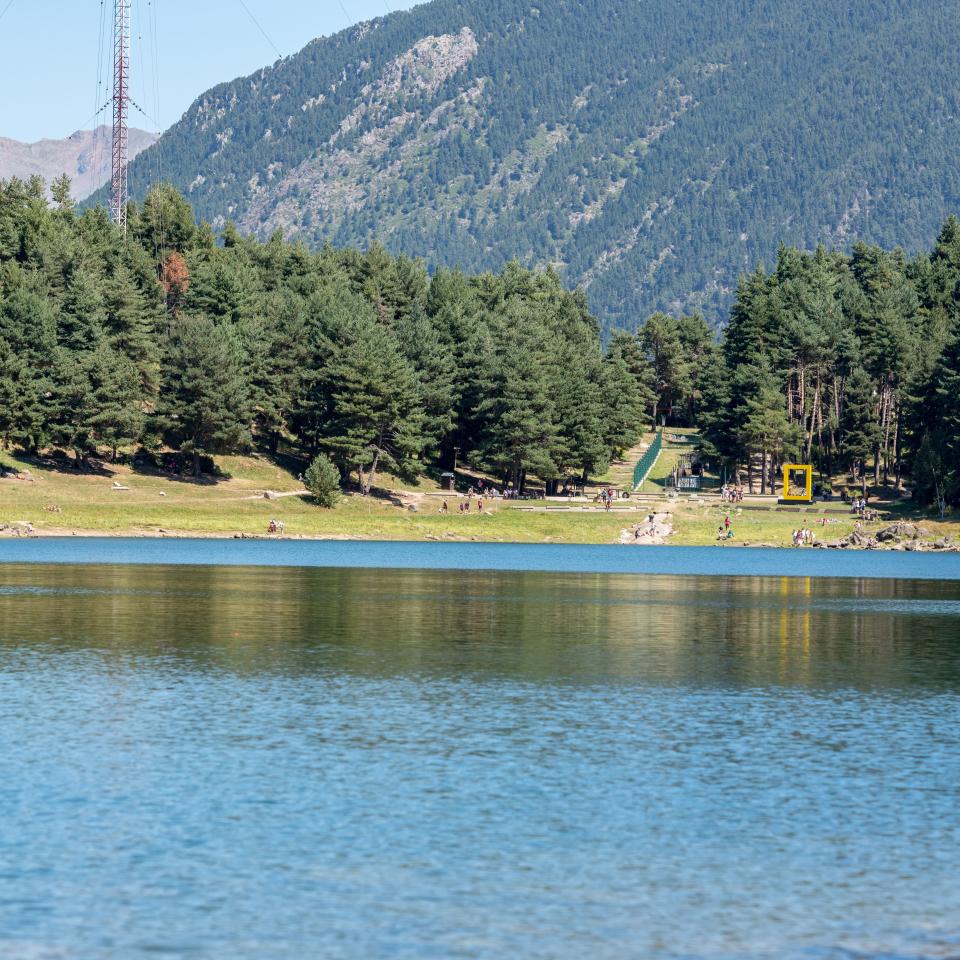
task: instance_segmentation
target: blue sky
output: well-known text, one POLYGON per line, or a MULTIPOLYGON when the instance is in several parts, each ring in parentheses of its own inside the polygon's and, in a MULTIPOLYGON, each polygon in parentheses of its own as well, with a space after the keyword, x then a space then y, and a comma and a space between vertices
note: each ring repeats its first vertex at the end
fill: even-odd
MULTIPOLYGON (((217 83, 245 75, 278 59, 274 46, 284 55, 295 53, 315 37, 334 33, 356 22, 415 5, 416 0, 133 0, 133 97, 150 119, 131 111, 131 124, 148 129, 164 129, 177 120, 199 94, 217 83), (153 70, 155 48, 158 68, 153 70)), ((109 122, 109 111, 94 119, 95 112, 109 99, 112 64, 111 40, 113 0, 0 0, 0 136, 26 141, 62 137, 98 122, 109 122), (107 32, 103 58, 98 57, 102 10, 107 32)))

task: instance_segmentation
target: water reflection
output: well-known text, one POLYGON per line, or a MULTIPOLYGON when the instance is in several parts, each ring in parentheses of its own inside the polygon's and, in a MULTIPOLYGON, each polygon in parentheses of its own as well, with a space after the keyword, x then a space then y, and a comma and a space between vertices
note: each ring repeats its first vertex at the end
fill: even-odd
POLYGON ((960 584, 925 582, 274 568, 73 566, 0 566, 0 958, 271 960, 384 958, 728 960, 923 960, 955 956, 960 936, 960 584))
POLYGON ((42 645, 136 657, 164 657, 204 663, 240 673, 339 671, 376 676, 412 674, 475 675, 584 682, 613 679, 622 682, 881 687, 915 686, 954 688, 960 680, 960 584, 950 581, 829 580, 805 578, 729 578, 397 570, 24 565, 4 567, 0 601, 1 643, 9 647, 42 645))

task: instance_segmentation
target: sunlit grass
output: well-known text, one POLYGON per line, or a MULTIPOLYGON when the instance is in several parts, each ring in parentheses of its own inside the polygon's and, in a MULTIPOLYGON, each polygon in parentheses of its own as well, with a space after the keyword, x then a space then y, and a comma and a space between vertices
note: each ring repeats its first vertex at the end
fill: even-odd
MULTIPOLYGON (((185 479, 133 472, 129 467, 107 467, 101 475, 42 469, 3 453, 0 461, 30 474, 34 480, 0 479, 0 524, 28 520, 38 532, 50 534, 157 535, 265 535, 271 518, 284 521, 286 536, 402 540, 475 540, 513 542, 616 543, 622 531, 643 518, 648 509, 671 510, 674 532, 668 543, 680 545, 716 544, 717 529, 729 509, 718 503, 698 503, 683 499, 638 505, 638 511, 605 513, 602 509, 536 511, 528 505, 485 500, 484 514, 477 512, 475 500, 468 515, 458 512, 458 498, 450 496, 448 513, 439 512, 443 499, 430 479, 413 486, 386 481, 396 490, 414 491, 406 500, 416 504, 416 512, 382 497, 347 496, 334 510, 324 510, 298 492, 303 489, 295 474, 267 458, 255 456, 218 458, 223 479, 198 483, 185 479), (265 490, 278 494, 278 499, 265 499, 265 490), (129 490, 113 490, 115 481, 129 490)), ((730 508, 735 543, 790 545, 792 529, 805 524, 822 540, 837 539, 853 531, 855 519, 836 504, 825 509, 730 508), (832 521, 825 527, 817 522, 825 514, 832 521)), ((960 525, 921 520, 934 536, 952 536, 960 525)))

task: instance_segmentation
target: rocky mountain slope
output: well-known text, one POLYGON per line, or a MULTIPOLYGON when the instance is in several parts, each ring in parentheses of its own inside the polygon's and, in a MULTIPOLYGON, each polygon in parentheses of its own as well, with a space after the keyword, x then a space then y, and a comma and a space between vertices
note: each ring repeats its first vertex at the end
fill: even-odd
MULTIPOLYGON (((79 131, 62 140, 46 139, 30 144, 0 137, 0 179, 8 179, 15 176, 25 180, 37 174, 48 183, 65 173, 71 178, 73 195, 77 201, 87 198, 111 178, 111 129, 103 125, 92 131, 79 131)), ((132 128, 129 132, 130 156, 136 156, 157 140, 157 135, 132 128)))
POLYGON ((858 0, 845 4, 814 0, 437 0, 312 43, 294 57, 205 93, 163 138, 132 165, 132 186, 141 196, 154 177, 158 161, 203 217, 221 226, 229 219, 262 236, 276 230, 315 244, 384 242, 389 249, 472 270, 494 269, 513 257, 527 264, 553 264, 567 282, 586 286, 593 307, 607 325, 631 326, 653 309, 702 309, 712 320, 721 318, 738 273, 774 259, 778 243, 850 245, 856 238, 919 249, 960 201, 960 92, 951 68, 960 44, 960 20, 947 0, 858 0))

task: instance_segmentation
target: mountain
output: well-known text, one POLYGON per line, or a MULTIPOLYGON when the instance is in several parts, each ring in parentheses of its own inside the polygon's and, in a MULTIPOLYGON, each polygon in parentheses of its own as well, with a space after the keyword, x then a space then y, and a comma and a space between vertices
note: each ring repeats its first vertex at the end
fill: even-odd
MULTIPOLYGON (((78 131, 63 140, 46 139, 30 144, 0 137, 0 180, 15 177, 25 180, 36 174, 48 183, 65 172, 71 179, 73 196, 78 201, 87 198, 111 178, 111 129, 104 125, 92 131, 78 131)), ((136 129, 129 129, 129 147, 131 156, 136 156, 158 139, 156 134, 136 129)))
POLYGON ((960 201, 960 90, 952 69, 960 43, 960 18, 947 0, 614 0, 437 0, 317 41, 269 68, 210 90, 131 168, 132 189, 142 197, 159 165, 187 195, 200 217, 264 236, 276 230, 314 243, 365 244, 377 237, 390 249, 477 272, 516 258, 526 265, 552 264, 568 284, 582 284, 604 324, 632 327, 653 309, 702 310, 714 321, 722 316, 739 273, 775 260, 778 244, 849 246, 856 238, 918 251, 960 201))

